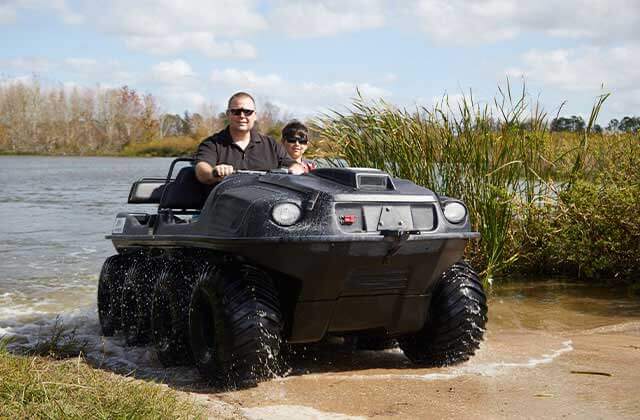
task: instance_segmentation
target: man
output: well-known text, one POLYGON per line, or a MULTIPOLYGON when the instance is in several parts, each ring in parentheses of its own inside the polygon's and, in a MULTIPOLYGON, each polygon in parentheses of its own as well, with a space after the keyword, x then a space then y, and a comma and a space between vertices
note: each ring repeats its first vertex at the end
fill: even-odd
POLYGON ((279 144, 269 137, 258 133, 254 128, 256 117, 255 102, 252 96, 244 92, 238 92, 229 99, 226 113, 230 124, 223 130, 207 138, 200 144, 196 153, 196 176, 201 183, 212 184, 219 182, 226 176, 232 174, 234 170, 267 170, 282 167, 288 167, 291 173, 298 174, 304 173, 304 168, 287 154, 286 150, 279 144))

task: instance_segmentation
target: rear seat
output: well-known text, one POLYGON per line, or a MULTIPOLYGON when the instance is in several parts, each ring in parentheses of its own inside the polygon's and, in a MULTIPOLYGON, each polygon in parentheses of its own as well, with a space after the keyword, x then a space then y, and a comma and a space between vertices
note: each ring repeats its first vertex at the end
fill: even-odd
POLYGON ((195 175, 195 170, 193 166, 189 166, 181 169, 175 179, 167 185, 161 199, 159 208, 164 209, 169 209, 186 211, 191 210, 201 210, 213 186, 203 184, 198 181, 195 175))

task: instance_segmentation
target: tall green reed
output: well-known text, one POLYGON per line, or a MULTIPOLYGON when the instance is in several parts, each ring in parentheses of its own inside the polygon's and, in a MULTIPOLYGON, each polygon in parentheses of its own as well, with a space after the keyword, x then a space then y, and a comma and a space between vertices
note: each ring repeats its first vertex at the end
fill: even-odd
MULTIPOLYGON (((319 137, 327 144, 331 145, 333 154, 348 161, 353 166, 375 167, 433 189, 438 193, 463 199, 469 208, 473 227, 483 235, 479 242, 469 246, 468 254, 488 281, 517 260, 519 252, 507 250, 514 222, 526 226, 538 213, 529 210, 549 202, 557 195, 557 186, 550 176, 558 171, 556 158, 546 156, 547 128, 547 115, 538 104, 529 105, 524 85, 519 93, 514 94, 508 81, 505 88, 500 88, 492 106, 478 104, 469 92, 458 103, 451 103, 447 96, 432 108, 419 107, 414 110, 399 109, 383 101, 366 101, 358 94, 347 113, 332 112, 315 121, 319 137)), ((578 173, 582 166, 588 133, 584 134, 581 144, 567 152, 573 160, 575 167, 569 173, 578 173)), ((605 98, 598 102, 590 119, 590 128, 605 98)))

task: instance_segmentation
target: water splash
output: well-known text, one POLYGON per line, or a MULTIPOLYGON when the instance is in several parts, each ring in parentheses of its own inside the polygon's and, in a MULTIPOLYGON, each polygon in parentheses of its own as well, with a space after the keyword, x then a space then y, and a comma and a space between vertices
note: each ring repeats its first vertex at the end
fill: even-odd
MULTIPOLYGON (((305 379, 314 379, 367 380, 396 380, 400 379, 420 381, 449 380, 464 376, 476 376, 493 377, 507 374, 515 369, 532 369, 539 365, 552 363, 555 359, 563 354, 574 350, 572 340, 567 340, 562 343, 562 347, 549 353, 545 353, 538 357, 531 358, 525 362, 500 362, 476 364, 471 364, 461 367, 450 368, 449 372, 421 374, 385 374, 363 375, 310 374, 302 377, 305 379)), ((293 379, 293 377, 277 379, 281 381, 293 379)))

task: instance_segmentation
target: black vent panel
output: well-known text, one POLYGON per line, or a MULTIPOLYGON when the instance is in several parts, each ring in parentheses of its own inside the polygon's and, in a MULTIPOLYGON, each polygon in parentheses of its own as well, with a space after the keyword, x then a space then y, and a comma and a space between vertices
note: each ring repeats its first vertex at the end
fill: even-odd
POLYGON ((355 189, 360 189, 370 191, 374 191, 395 190, 395 187, 389 175, 382 171, 376 169, 364 168, 318 168, 312 172, 313 175, 328 179, 343 185, 351 187, 355 189))
POLYGON ((376 272, 366 271, 355 271, 348 277, 343 294, 374 294, 398 292, 402 292, 407 288, 409 275, 408 271, 395 269, 393 270, 377 270, 376 272))

